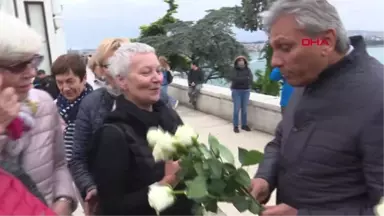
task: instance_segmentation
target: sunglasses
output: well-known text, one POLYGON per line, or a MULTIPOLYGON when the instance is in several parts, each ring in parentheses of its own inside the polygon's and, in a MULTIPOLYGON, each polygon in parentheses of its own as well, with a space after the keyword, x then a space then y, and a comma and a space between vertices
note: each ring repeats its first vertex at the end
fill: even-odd
POLYGON ((24 71, 29 65, 33 68, 38 68, 38 67, 42 62, 44 59, 45 58, 41 55, 34 55, 31 59, 18 63, 8 66, 0 66, 1 67, 6 69, 12 72, 13 73, 20 73, 24 71))

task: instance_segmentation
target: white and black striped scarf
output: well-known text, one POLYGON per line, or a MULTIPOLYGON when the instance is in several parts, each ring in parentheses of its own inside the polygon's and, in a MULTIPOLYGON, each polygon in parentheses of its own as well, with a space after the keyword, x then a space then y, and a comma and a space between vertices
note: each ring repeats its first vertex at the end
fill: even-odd
POLYGON ((75 122, 80 103, 83 98, 91 92, 92 92, 93 88, 88 84, 86 84, 86 86, 84 90, 78 98, 74 101, 68 101, 65 97, 60 94, 57 99, 56 103, 59 109, 59 113, 61 117, 62 117, 66 124, 66 127, 64 131, 64 141, 67 161, 69 161, 72 157, 73 145, 73 141, 75 129, 75 122))

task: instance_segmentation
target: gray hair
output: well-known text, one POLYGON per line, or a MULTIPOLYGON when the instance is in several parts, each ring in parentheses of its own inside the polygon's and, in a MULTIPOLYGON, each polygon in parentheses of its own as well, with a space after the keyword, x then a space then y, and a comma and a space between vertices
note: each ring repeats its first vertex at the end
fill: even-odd
POLYGON ((326 0, 276 0, 271 6, 268 11, 263 12, 261 16, 263 20, 263 28, 269 33, 272 25, 280 16, 290 14, 294 16, 298 24, 309 36, 314 37, 323 32, 329 29, 335 29, 337 38, 335 50, 341 53, 346 52, 349 48, 349 39, 346 31, 335 7, 326 0))
POLYGON ((108 60, 108 65, 109 63, 108 70, 110 75, 114 77, 121 76, 126 76, 130 69, 132 55, 133 57, 135 54, 146 53, 155 53, 155 49, 152 47, 146 44, 142 43, 123 43, 108 60))
POLYGON ((0 63, 6 66, 12 64, 25 60, 31 57, 31 55, 38 54, 43 44, 43 38, 34 30, 25 23, 19 19, 0 10, 0 63))

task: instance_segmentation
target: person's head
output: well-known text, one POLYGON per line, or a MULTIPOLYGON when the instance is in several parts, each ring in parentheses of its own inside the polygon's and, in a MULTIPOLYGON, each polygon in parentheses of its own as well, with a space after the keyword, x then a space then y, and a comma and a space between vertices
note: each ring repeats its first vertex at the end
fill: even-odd
POLYGON ((0 11, 0 72, 3 76, 2 84, 2 88, 13 87, 18 95, 20 101, 26 98, 30 89, 32 88, 32 81, 36 74, 36 69, 43 60, 43 56, 39 55, 41 49, 43 44, 43 39, 36 31, 20 20, 12 16, 0 11))
POLYGON ((108 58, 112 56, 115 51, 124 43, 128 43, 131 41, 127 38, 109 38, 103 40, 96 50, 96 51, 92 56, 88 62, 88 67, 95 73, 98 78, 103 78, 107 79, 108 83, 112 85, 114 85, 114 80, 109 76, 108 69, 108 58))
POLYGON ((160 55, 159 60, 161 67, 167 70, 171 69, 170 68, 170 66, 169 66, 167 58, 163 56, 161 56, 160 55))
POLYGON ((242 56, 239 56, 235 59, 234 66, 239 68, 243 68, 247 67, 247 62, 246 57, 242 56))
POLYGON ((117 84, 126 98, 142 109, 147 109, 160 99, 160 91, 163 77, 159 67, 161 67, 154 48, 146 44, 140 43, 125 43, 109 58, 109 73, 115 77, 117 81, 117 84))
POLYGON ((349 49, 349 39, 346 31, 335 8, 326 0, 276 0, 268 10, 262 14, 263 20, 263 25, 269 36, 269 42, 273 49, 273 54, 271 63, 273 67, 279 67, 283 75, 289 84, 296 86, 305 86, 315 81, 321 72, 331 64, 335 63, 341 59, 349 49), (306 45, 309 40, 318 41, 318 45, 315 41, 312 45, 306 45))
POLYGON ((37 71, 37 77, 42 78, 44 78, 46 76, 46 72, 43 70, 41 69, 37 71))
POLYGON ((57 86, 61 93, 67 100, 72 101, 76 100, 81 94, 84 91, 86 83, 86 66, 84 60, 82 56, 78 54, 65 54, 58 57, 53 64, 51 69, 53 77, 55 78, 57 86))
POLYGON ((191 62, 191 69, 195 71, 198 70, 198 66, 196 62, 191 62))

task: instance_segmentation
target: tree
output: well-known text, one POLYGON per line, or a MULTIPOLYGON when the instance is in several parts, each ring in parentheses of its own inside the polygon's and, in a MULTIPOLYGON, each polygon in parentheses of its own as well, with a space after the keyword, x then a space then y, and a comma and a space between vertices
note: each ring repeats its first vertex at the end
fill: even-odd
MULTIPOLYGON (((144 39, 148 37, 159 36, 164 36, 167 34, 166 25, 173 24, 177 22, 178 20, 173 16, 177 11, 178 6, 175 2, 175 0, 164 0, 164 2, 168 4, 169 7, 165 15, 156 21, 152 23, 149 25, 144 25, 140 27, 141 33, 140 32, 140 37, 135 40, 140 41, 146 40, 144 39)), ((177 54, 173 54, 171 55, 165 55, 168 59, 171 68, 176 69, 180 69, 184 70, 188 68, 189 68, 189 64, 188 60, 184 57, 177 54)))
MULTIPOLYGON (((238 16, 235 20, 236 26, 252 32, 262 29, 262 25, 260 17, 260 13, 266 10, 269 5, 272 1, 270 0, 242 0, 242 6, 232 8, 232 10, 237 11, 238 16)), ((270 74, 272 70, 271 62, 273 51, 272 47, 267 42, 265 46, 262 50, 262 58, 265 58, 266 62, 266 65, 264 73, 256 72, 255 74, 258 80, 255 84, 257 87, 260 93, 277 96, 280 91, 280 85, 278 82, 274 82, 269 79, 270 74)))
POLYGON ((161 35, 149 37, 141 38, 141 41, 154 46, 159 54, 167 56, 178 55, 198 63, 200 67, 205 73, 205 82, 211 79, 226 78, 233 69, 233 62, 235 57, 239 55, 249 56, 244 46, 235 39, 232 27, 237 14, 230 8, 222 8, 218 10, 209 10, 206 16, 196 22, 182 21, 178 21, 172 24, 166 25, 166 35, 161 35))
POLYGON ((175 2, 175 0, 165 0, 163 1, 169 5, 169 7, 165 15, 156 21, 152 23, 149 25, 144 25, 140 27, 141 32, 140 34, 140 38, 152 36, 161 35, 165 35, 166 33, 165 27, 167 24, 171 24, 176 22, 178 20, 172 16, 177 12, 178 5, 175 2))

